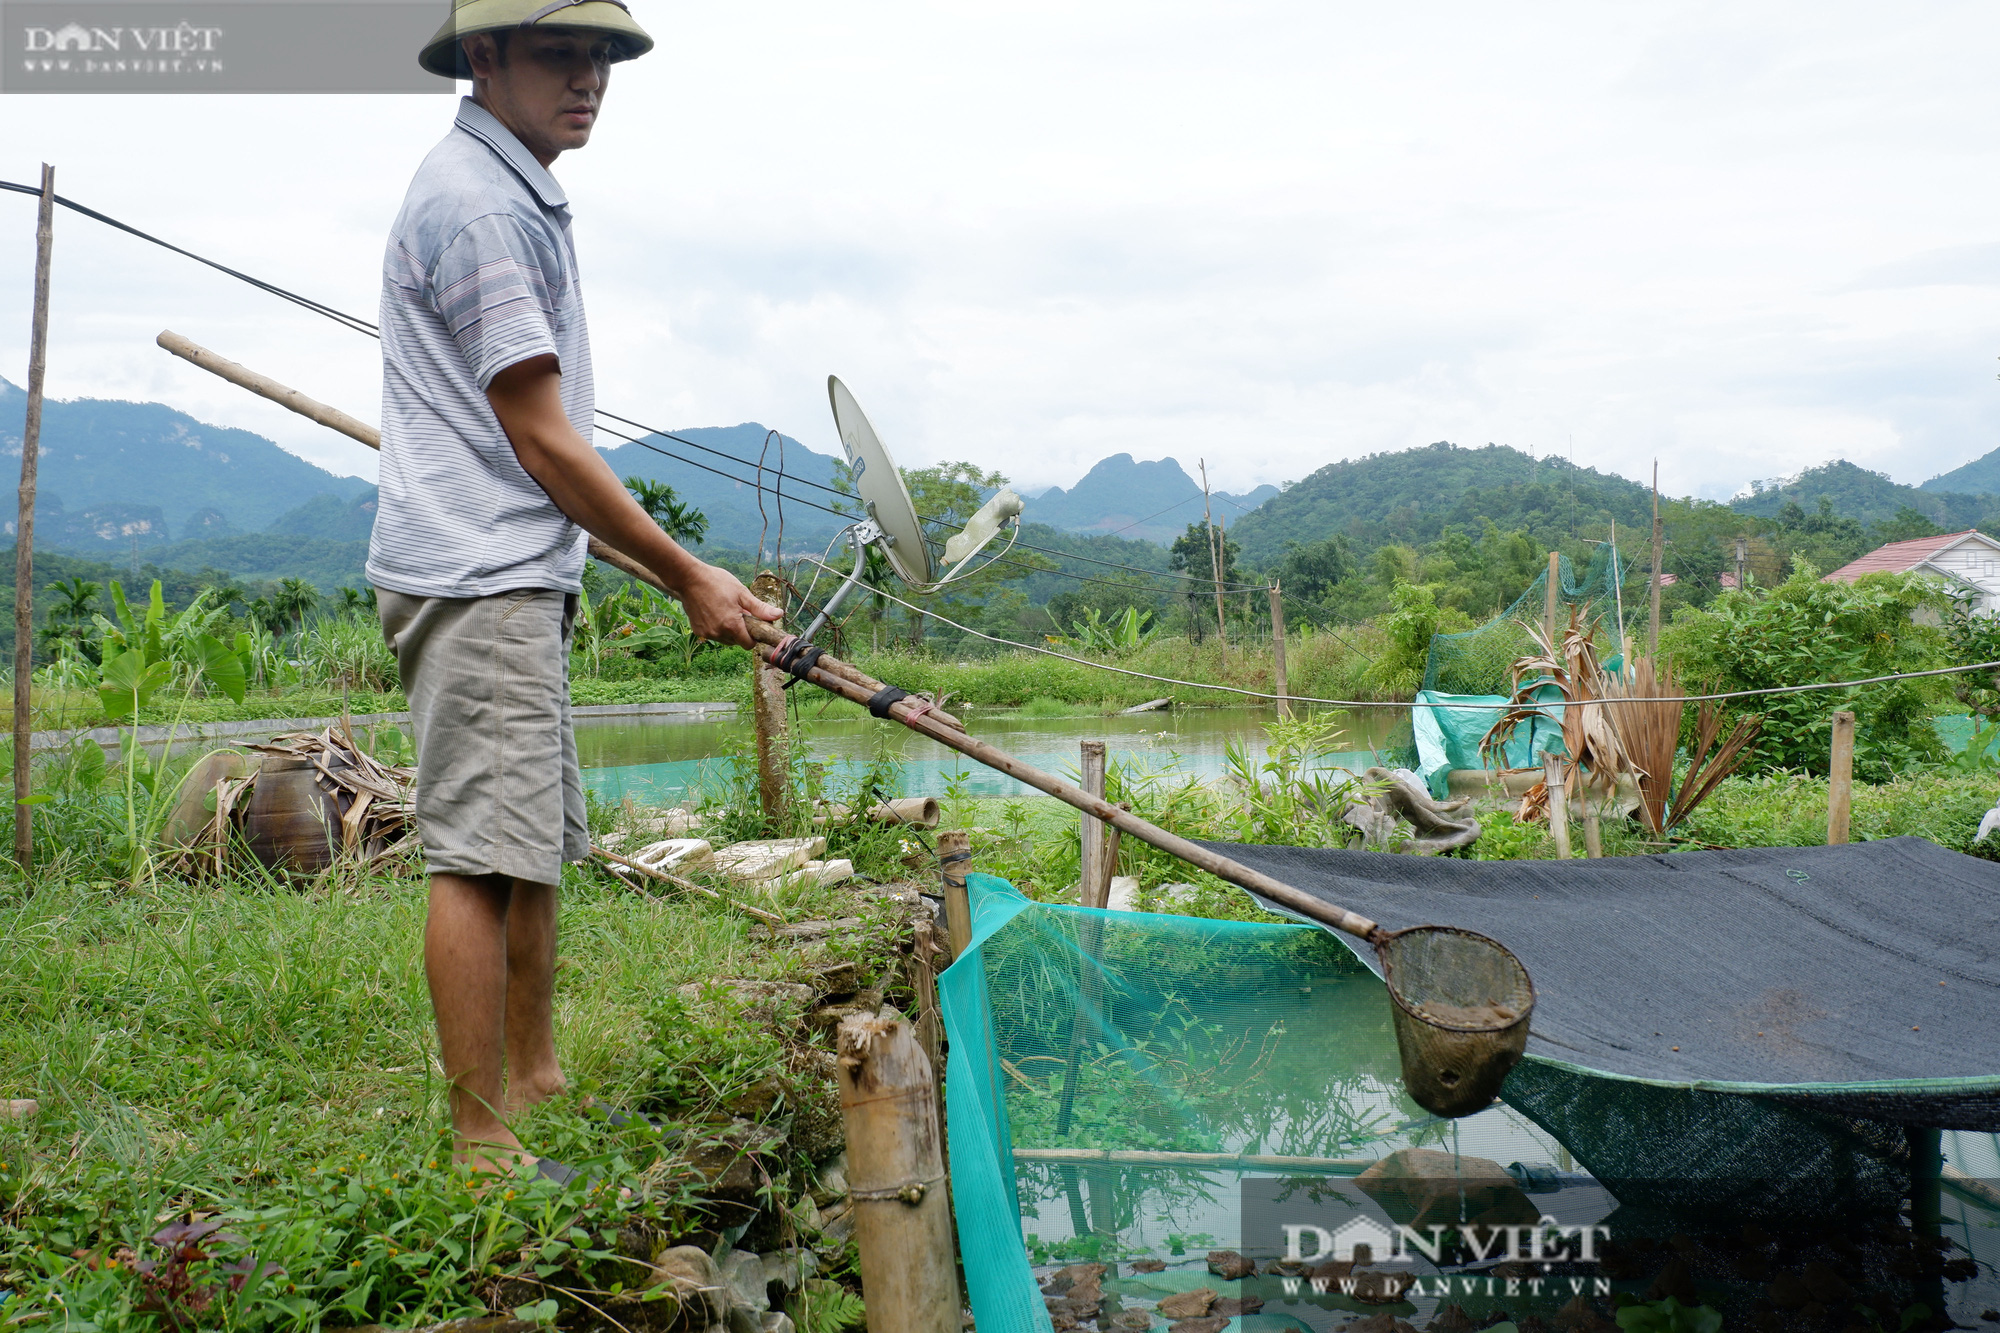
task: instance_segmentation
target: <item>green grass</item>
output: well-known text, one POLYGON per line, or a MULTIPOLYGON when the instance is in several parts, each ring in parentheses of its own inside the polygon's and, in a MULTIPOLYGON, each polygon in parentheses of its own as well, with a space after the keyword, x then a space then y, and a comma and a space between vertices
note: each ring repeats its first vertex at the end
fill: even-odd
MULTIPOLYGON (((304 887, 240 876, 196 884, 161 878, 145 889, 56 873, 0 891, 0 1098, 38 1098, 44 1111, 28 1122, 0 1121, 0 1288, 18 1293, 0 1312, 24 1327, 153 1328, 148 1282, 132 1273, 131 1260, 167 1255, 148 1238, 172 1218, 216 1212, 239 1240, 214 1244, 194 1268, 251 1254, 285 1269, 226 1304, 229 1327, 272 1328, 374 1322, 402 1326, 554 1299, 565 1313, 645 1271, 615 1256, 620 1245, 696 1233, 704 1225, 686 1167, 642 1135, 618 1133, 577 1113, 576 1095, 592 1092, 615 1104, 661 1106, 693 1124, 717 1111, 701 1097, 705 1071, 726 1067, 753 1081, 774 1071, 790 1045, 728 1013, 711 1018, 689 1046, 682 982, 799 976, 804 954, 748 938, 748 918, 702 900, 652 900, 573 866, 565 877, 556 1001, 559 1048, 572 1090, 516 1127, 531 1149, 600 1171, 605 1189, 562 1189, 521 1179, 476 1198, 449 1166, 443 1100, 421 958, 423 882, 410 874, 328 878, 304 887)), ((802 915, 855 908, 850 894, 817 890, 786 906, 802 915)), ((780 1198, 797 1188, 803 1164, 776 1154, 764 1162, 780 1198)), ((879 931, 845 944, 885 956, 879 931)))

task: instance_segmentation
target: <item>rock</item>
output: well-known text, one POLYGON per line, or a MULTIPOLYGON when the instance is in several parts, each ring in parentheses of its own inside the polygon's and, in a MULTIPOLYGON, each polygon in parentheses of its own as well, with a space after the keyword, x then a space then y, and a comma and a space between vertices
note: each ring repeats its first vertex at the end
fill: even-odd
POLYGON ((687 1147, 684 1156, 690 1166, 704 1181, 707 1193, 713 1196, 744 1199, 757 1193, 762 1183, 753 1159, 756 1154, 776 1150, 784 1141, 784 1133, 770 1126, 739 1121, 687 1147))
POLYGON ((728 845, 714 852, 710 868, 739 884, 752 885, 771 880, 801 868, 810 860, 821 855, 825 849, 825 838, 817 837, 746 841, 728 845))
POLYGON ((1461 1190, 1465 1223, 1493 1226, 1536 1223, 1540 1212, 1502 1166, 1492 1160, 1408 1147, 1379 1160, 1355 1178, 1355 1184, 1383 1207, 1394 1221, 1420 1229, 1430 1226, 1453 1226, 1461 1223, 1461 1190))
POLYGON ((832 1036, 846 1018, 854 1016, 872 1016, 881 1010, 883 998, 879 990, 870 989, 859 992, 850 998, 835 1002, 817 1005, 805 1013, 802 1023, 809 1032, 832 1036))
POLYGON ((1232 1296, 1219 1297, 1208 1311, 1211 1316, 1224 1317, 1234 1317, 1256 1313, 1263 1308, 1264 1302, 1259 1296, 1232 1296))
POLYGON ((797 1247, 760 1255, 765 1286, 777 1284, 786 1295, 801 1290, 807 1280, 817 1275, 819 1267, 819 1257, 810 1249, 797 1247))
POLYGON ((1119 715, 1130 715, 1162 710, 1169 708, 1171 704, 1171 699, 1165 697, 1144 702, 1121 710, 1119 715))
POLYGON ((717 1265, 718 1276, 727 1287, 732 1304, 760 1314, 770 1309, 763 1260, 756 1254, 739 1250, 730 1250, 717 1265))
POLYGON ((849 1191, 846 1173, 847 1162, 846 1153, 842 1150, 832 1158, 818 1165, 816 1171, 818 1183, 812 1192, 812 1197, 823 1208, 836 1201, 845 1198, 849 1191))
POLYGON ((1182 1319, 1205 1316, 1219 1294, 1212 1289, 1204 1287, 1189 1291, 1176 1293, 1158 1301, 1157 1311, 1163 1318, 1182 1319))
POLYGON ((1255 1262, 1232 1250, 1210 1251, 1207 1256, 1208 1271, 1226 1280, 1235 1281, 1254 1274, 1256 1270, 1255 1262))
POLYGON ((761 1333, 795 1333, 794 1323, 787 1314, 780 1312, 768 1312, 762 1316, 761 1333))
POLYGON ((691 1003, 701 1003, 719 986, 739 1008, 743 1018, 766 1023, 780 1023, 809 1006, 817 997, 812 987, 797 983, 748 979, 727 978, 709 982, 686 983, 676 988, 677 997, 691 1003))
POLYGON ((845 917, 837 919, 802 922, 778 927, 752 926, 748 935, 753 939, 774 939, 795 942, 804 942, 822 939, 837 933, 845 933, 860 930, 863 924, 861 917, 845 917))
POLYGON ((1135 876, 1114 876, 1110 883, 1106 905, 1108 910, 1128 912, 1138 911, 1137 895, 1140 889, 1140 879, 1135 876))
POLYGON ((1157 1259, 1142 1259, 1131 1262, 1129 1266, 1130 1272, 1134 1274, 1156 1273, 1164 1271, 1166 1266, 1164 1261, 1157 1259))
POLYGON ((859 969, 853 961, 836 959, 813 965, 808 969, 809 983, 822 997, 842 997, 852 995, 860 989, 859 969))
POLYGON ((1461 1305, 1451 1304, 1441 1309, 1426 1327, 1425 1333, 1474 1333, 1478 1327, 1461 1305))
POLYGON ((713 1262, 705 1251, 695 1246, 677 1246, 665 1250, 654 1262, 653 1275, 644 1286, 649 1290, 667 1283, 671 1285, 681 1305, 689 1314, 704 1316, 707 1323, 726 1318, 728 1303, 728 1290, 718 1277, 713 1262))
POLYGON ((38 1114, 40 1110, 39 1101, 32 1099, 9 1099, 0 1101, 0 1119, 28 1119, 38 1114))

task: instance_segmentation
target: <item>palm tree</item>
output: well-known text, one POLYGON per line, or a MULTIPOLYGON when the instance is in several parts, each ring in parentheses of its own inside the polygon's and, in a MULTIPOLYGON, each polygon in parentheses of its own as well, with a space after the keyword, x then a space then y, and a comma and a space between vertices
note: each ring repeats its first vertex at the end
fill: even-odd
POLYGON ((624 483, 639 504, 670 538, 685 545, 699 545, 704 540, 709 521, 703 512, 680 500, 671 486, 633 475, 625 478, 624 483))
POLYGON ((248 592, 225 573, 216 572, 205 577, 202 582, 202 590, 210 593, 212 604, 225 610, 233 607, 236 603, 248 601, 248 592))
POLYGON ((319 606, 322 597, 317 588, 307 580, 293 577, 288 577, 282 580, 278 591, 272 600, 272 608, 278 615, 295 620, 298 628, 302 633, 305 614, 319 606))
POLYGON ((341 611, 348 614, 357 613, 363 610, 374 610, 377 602, 376 591, 372 586, 364 590, 343 585, 338 589, 341 599, 341 611))
POLYGON ((50 622, 60 621, 83 622, 93 613, 96 598, 103 590, 103 585, 77 576, 48 585, 47 589, 62 599, 50 612, 50 622))

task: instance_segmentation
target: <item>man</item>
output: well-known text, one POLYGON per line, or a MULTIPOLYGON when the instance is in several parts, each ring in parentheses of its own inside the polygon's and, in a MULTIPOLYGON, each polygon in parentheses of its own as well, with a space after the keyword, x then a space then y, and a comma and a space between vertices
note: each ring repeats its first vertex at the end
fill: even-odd
MULTIPOLYGON (((453 129, 418 169, 386 248, 381 316, 384 380, 380 497, 367 568, 411 706, 419 754, 416 813, 431 876, 424 953, 460 1161, 479 1171, 505 1171, 529 1159, 507 1121, 564 1088, 551 1017, 560 865, 589 854, 567 686, 570 630, 581 586, 586 531, 647 566, 680 598, 698 636, 750 645, 743 616, 779 617, 731 575, 686 554, 641 510, 590 443, 594 403, 587 332, 567 201, 548 169, 560 154, 586 145, 600 111, 612 63, 646 53, 653 43, 618 0, 464 0, 419 58, 430 71, 473 81, 453 129)), ((560 1179, 567 1169, 541 1161, 536 1169, 560 1179)))

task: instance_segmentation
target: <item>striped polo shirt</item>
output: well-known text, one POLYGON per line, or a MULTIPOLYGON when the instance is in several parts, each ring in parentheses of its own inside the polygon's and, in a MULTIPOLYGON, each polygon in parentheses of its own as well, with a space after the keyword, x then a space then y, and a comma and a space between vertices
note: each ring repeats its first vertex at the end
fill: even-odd
POLYGON ((469 98, 462 100, 454 128, 426 157, 410 186, 386 246, 380 314, 384 378, 379 500, 365 573, 375 586, 410 595, 467 598, 521 589, 580 590, 585 538, 520 463, 483 391, 500 371, 531 357, 553 353, 559 360, 564 413, 587 441, 592 437, 594 397, 587 329, 566 197, 553 178, 500 121, 469 98))

